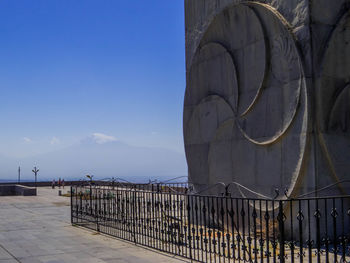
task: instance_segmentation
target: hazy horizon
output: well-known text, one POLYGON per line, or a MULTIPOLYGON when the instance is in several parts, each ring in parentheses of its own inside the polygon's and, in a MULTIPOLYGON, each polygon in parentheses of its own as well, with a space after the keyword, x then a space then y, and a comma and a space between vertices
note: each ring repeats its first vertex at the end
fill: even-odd
POLYGON ((21 180, 34 181, 34 175, 31 170, 35 166, 40 169, 38 179, 40 181, 44 181, 61 178, 68 180, 74 180, 85 179, 85 174, 93 174, 96 179, 120 178, 131 181, 141 181, 169 179, 176 177, 187 175, 187 168, 184 154, 173 150, 159 147, 147 147, 133 146, 109 136, 102 136, 102 134, 93 134, 77 143, 65 148, 38 155, 19 158, 6 157, 2 156, 0 163, 1 168, 0 175, 0 181, 18 181, 18 167, 21 167, 21 180))

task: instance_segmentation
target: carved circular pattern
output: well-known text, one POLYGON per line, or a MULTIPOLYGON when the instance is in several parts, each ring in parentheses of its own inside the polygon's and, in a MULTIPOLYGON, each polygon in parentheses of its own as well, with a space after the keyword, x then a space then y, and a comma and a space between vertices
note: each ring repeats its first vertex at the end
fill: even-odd
MULTIPOLYGON (((324 158, 320 159, 318 165, 322 167, 321 174, 323 178, 327 178, 327 180, 319 180, 317 187, 321 188, 329 184, 330 179, 334 182, 339 182, 343 180, 348 180, 349 176, 350 142, 350 73, 350 50, 349 46, 350 40, 350 11, 348 10, 341 18, 324 45, 325 47, 323 59, 320 69, 320 80, 317 84, 316 97, 316 113, 318 136, 320 147, 324 158)), ((349 189, 347 184, 338 184, 337 186, 340 190, 339 194, 349 194, 349 189)), ((332 188, 331 195, 337 195, 332 188)))
POLYGON ((294 184, 298 175, 305 146, 305 141, 299 134, 306 131, 306 100, 302 65, 294 39, 280 15, 261 4, 250 3, 236 5, 228 8, 214 18, 203 37, 194 56, 187 81, 184 108, 184 134, 186 154, 188 163, 190 180, 200 189, 200 185, 214 184, 218 182, 239 182, 264 194, 271 194, 274 188, 294 184), (268 184, 267 180, 273 180, 274 185, 268 184))

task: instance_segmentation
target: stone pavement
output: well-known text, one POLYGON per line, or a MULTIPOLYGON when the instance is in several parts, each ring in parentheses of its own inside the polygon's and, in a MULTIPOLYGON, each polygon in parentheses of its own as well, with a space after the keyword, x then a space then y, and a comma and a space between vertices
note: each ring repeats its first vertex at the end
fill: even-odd
MULTIPOLYGON (((70 223, 70 200, 68 197, 58 196, 58 189, 53 190, 47 187, 38 188, 38 196, 18 196, 0 197, 0 263, 10 263, 14 262, 33 263, 54 263, 65 262, 69 263, 78 262, 90 263, 109 262, 189 262, 189 261, 142 247, 110 237, 99 234, 95 232, 72 226, 70 223)), ((68 191, 67 187, 64 191, 68 191)))

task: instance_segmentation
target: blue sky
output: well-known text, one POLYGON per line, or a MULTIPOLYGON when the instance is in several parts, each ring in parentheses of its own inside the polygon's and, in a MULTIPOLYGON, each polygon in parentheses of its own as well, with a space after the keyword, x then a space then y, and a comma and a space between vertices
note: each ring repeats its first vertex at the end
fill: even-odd
POLYGON ((0 104, 0 120, 2 128, 0 134, 1 154, 13 156, 28 156, 69 146, 94 133, 104 134, 134 145, 163 147, 183 152, 182 127, 182 111, 185 86, 185 42, 183 1, 173 0, 135 0, 131 1, 111 0, 36 0, 27 1, 2 0, 0 4, 0 85, 1 89, 0 104))

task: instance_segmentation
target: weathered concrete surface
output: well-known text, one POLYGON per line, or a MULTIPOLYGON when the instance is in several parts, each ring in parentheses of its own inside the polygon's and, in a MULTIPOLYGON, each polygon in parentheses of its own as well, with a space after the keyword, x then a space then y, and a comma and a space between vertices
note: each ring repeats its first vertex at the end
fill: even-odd
POLYGON ((6 184, 2 185, 1 183, 0 188, 0 196, 11 196, 18 195, 27 196, 31 196, 36 195, 37 192, 35 187, 30 187, 22 185, 14 184, 6 184))
MULTIPOLYGON (((350 1, 342 0, 333 1, 283 0, 246 1, 241 0, 185 0, 186 22, 186 68, 187 84, 184 106, 184 136, 186 153, 189 169, 189 180, 195 184, 195 190, 205 189, 209 185, 219 182, 229 183, 235 181, 267 197, 276 197, 275 189, 279 188, 282 198, 285 188, 292 197, 350 178, 350 50, 348 46, 350 42, 350 1)), ((348 184, 340 183, 319 194, 350 194, 348 184)), ((257 197, 256 193, 240 189, 234 192, 239 196, 257 197)))
POLYGON ((65 262, 69 263, 76 262, 92 263, 105 262, 187 262, 187 261, 162 254, 155 251, 139 247, 135 245, 80 228, 71 226, 70 221, 70 213, 69 198, 61 196, 59 197, 57 191, 49 188, 38 188, 38 196, 23 197, 23 196, 0 197, 0 263, 10 263, 14 262, 33 263, 52 263, 65 262))

